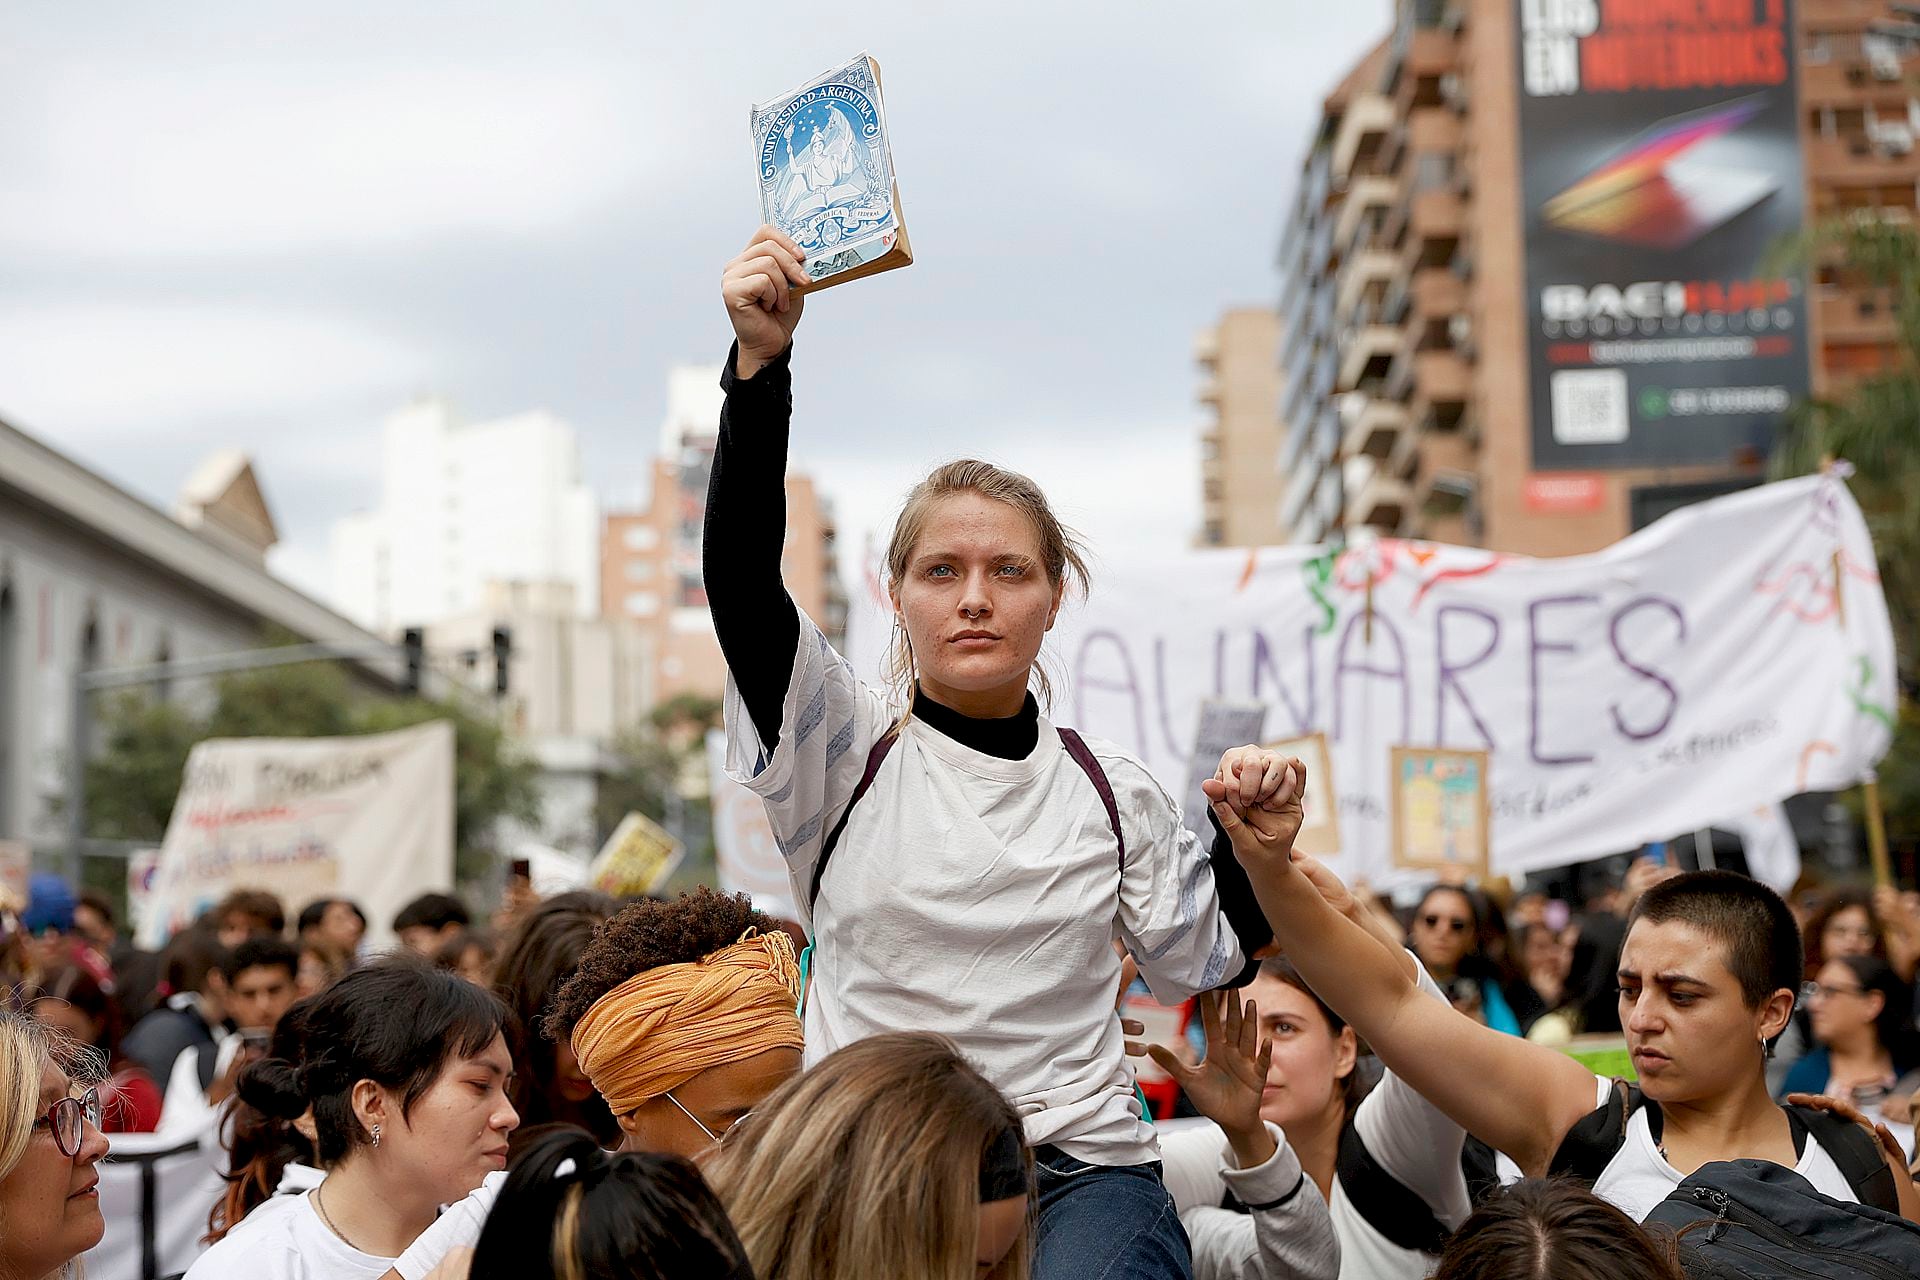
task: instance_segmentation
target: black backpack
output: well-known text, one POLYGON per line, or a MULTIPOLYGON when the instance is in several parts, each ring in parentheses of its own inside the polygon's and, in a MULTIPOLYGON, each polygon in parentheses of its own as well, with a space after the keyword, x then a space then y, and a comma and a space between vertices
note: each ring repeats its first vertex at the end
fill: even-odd
MULTIPOLYGON (((1855 1124, 1816 1108, 1789 1105, 1783 1107, 1795 1132, 1797 1148, 1803 1135, 1811 1135, 1833 1161, 1861 1203, 1897 1215, 1897 1193, 1891 1169, 1884 1162, 1878 1142, 1855 1124)), ((1636 1110, 1648 1109, 1657 1140, 1661 1115, 1658 1104, 1647 1099, 1637 1087, 1617 1078, 1609 1102, 1587 1115, 1570 1130, 1549 1165, 1549 1175, 1567 1174, 1590 1184, 1596 1181, 1624 1144, 1628 1119, 1636 1110)), ((1715 1162, 1714 1166, 1755 1162, 1715 1162)))
POLYGON ((1688 1177, 1646 1217, 1645 1226, 1666 1228, 1676 1233, 1681 1265, 1691 1280, 1806 1280, 1907 1280, 1920 1275, 1920 1227, 1895 1214, 1866 1205, 1845 1203, 1821 1194, 1799 1173, 1772 1162, 1746 1159, 1707 1163, 1688 1177))

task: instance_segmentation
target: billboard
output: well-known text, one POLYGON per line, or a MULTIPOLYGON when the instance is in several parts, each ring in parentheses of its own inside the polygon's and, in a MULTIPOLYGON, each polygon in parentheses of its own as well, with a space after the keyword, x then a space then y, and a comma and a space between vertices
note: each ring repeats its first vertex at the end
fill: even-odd
POLYGON ((1791 0, 1519 0, 1519 128, 1529 346, 1533 466, 1546 471, 1725 462, 1750 450, 1766 451, 1783 412, 1809 389, 1809 357, 1804 281, 1766 268, 1771 251, 1803 225, 1804 192, 1794 76, 1791 0))

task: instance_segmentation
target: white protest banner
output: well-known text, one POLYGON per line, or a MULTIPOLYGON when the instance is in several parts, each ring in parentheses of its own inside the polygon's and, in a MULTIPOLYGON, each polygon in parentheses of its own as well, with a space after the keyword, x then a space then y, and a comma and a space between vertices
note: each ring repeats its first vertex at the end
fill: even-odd
POLYGON ((705 742, 708 767, 717 868, 721 888, 728 893, 747 893, 757 908, 782 919, 799 920, 787 868, 775 841, 761 800, 726 774, 724 730, 709 730, 705 742))
POLYGON ((154 948, 233 888, 260 888, 279 894, 291 914, 318 896, 351 897, 364 910, 375 947, 390 940, 390 920, 407 901, 425 891, 451 889, 454 875, 454 732, 451 723, 437 721, 390 733, 342 738, 209 740, 194 746, 162 846, 138 940, 142 947, 154 948))
MULTIPOLYGON (((1775 483, 1685 508, 1598 554, 1546 560, 1392 538, 1337 553, 1316 547, 1192 551, 1105 566, 1088 602, 1064 609, 1048 644, 1057 693, 1051 717, 1137 753, 1173 795, 1184 795, 1198 709, 1209 698, 1269 703, 1268 735, 1327 734, 1337 775, 1342 876, 1389 879, 1390 755, 1395 746, 1488 751, 1492 872, 1500 875, 1603 856, 1694 830, 1799 792, 1857 784, 1888 748, 1895 697, 1892 635, 1870 540, 1858 507, 1839 478, 1818 476, 1775 483)), ((854 669, 873 680, 888 625, 869 589, 854 624, 854 669)))

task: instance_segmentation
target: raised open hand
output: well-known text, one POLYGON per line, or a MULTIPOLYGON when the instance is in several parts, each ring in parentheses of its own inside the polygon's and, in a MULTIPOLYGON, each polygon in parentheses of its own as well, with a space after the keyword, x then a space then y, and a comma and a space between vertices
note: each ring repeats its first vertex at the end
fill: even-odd
POLYGON ((1145 1054, 1177 1081, 1198 1110, 1221 1126, 1243 1167, 1264 1163, 1276 1148, 1260 1116, 1261 1099, 1272 1056, 1272 1042, 1261 1037, 1258 1007, 1251 999, 1243 1007, 1238 990, 1202 993, 1195 998, 1206 1036, 1207 1054, 1199 1063, 1189 1063, 1162 1045, 1128 1042, 1128 1053, 1145 1054))

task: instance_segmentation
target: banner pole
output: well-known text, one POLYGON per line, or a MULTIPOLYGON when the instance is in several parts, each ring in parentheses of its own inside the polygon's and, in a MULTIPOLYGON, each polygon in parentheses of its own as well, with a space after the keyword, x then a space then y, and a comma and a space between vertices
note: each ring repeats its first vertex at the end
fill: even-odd
POLYGON ((1891 887, 1893 883, 1884 816, 1876 774, 1870 774, 1863 785, 1865 801, 1869 850, 1876 887, 1891 887))

